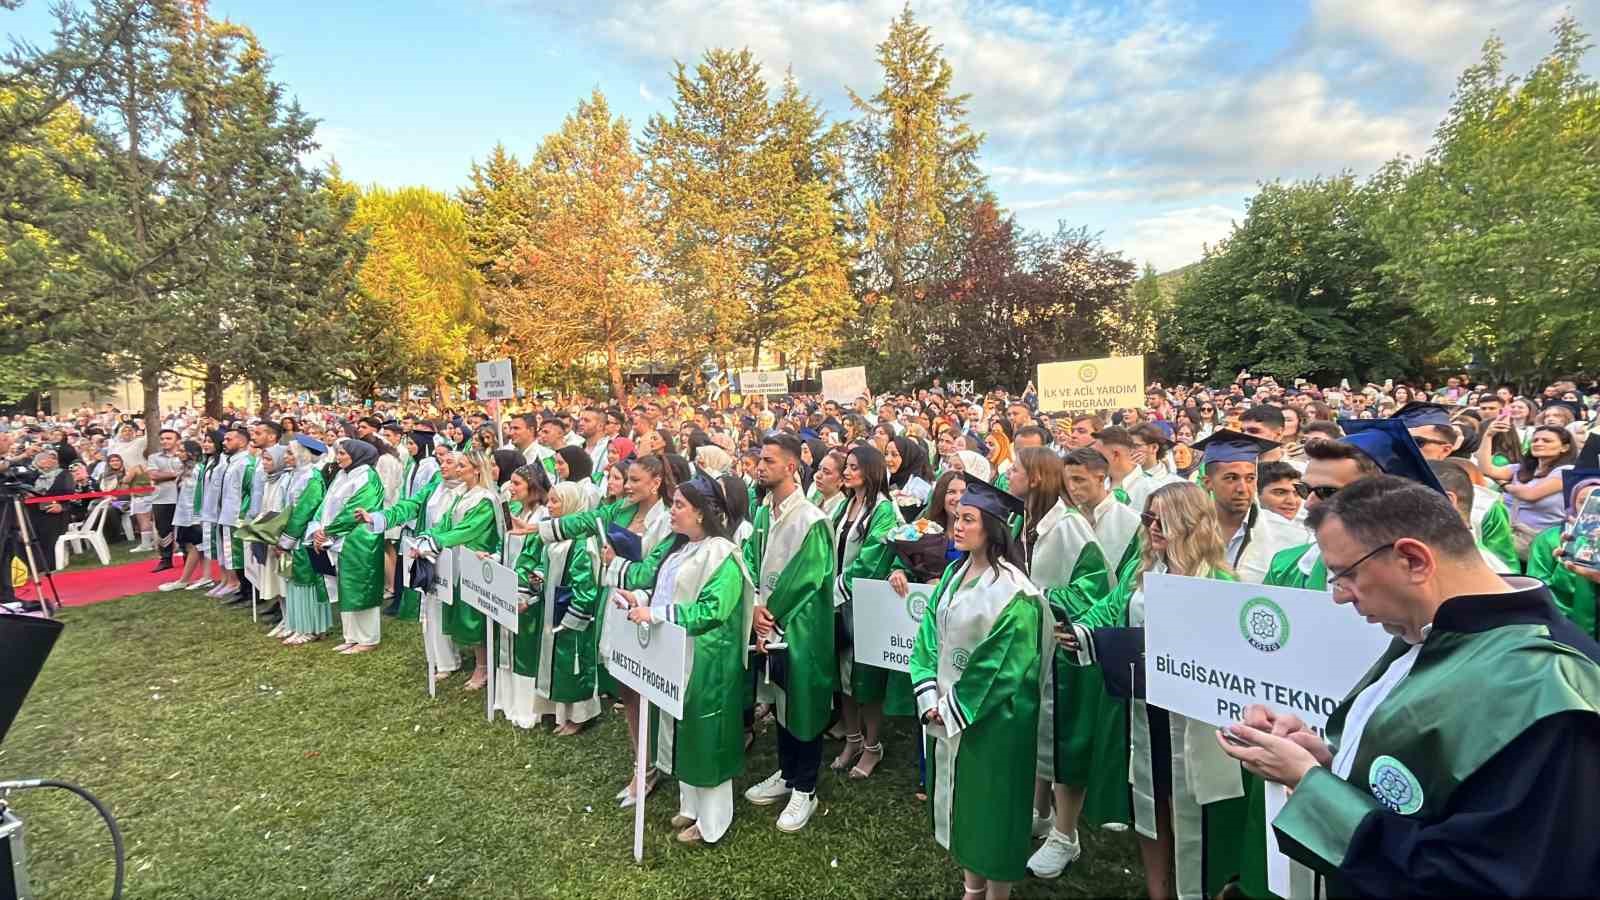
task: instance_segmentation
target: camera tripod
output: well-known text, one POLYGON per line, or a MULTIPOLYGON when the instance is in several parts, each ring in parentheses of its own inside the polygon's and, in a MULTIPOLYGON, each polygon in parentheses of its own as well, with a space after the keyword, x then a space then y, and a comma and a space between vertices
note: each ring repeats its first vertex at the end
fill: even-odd
MULTIPOLYGON (((15 528, 34 589, 34 593, 45 615, 52 616, 61 603, 51 571, 44 571, 42 581, 39 560, 44 559, 44 550, 40 545, 24 508, 22 493, 16 491, 0 489, 0 535, 9 535, 15 528), (44 583, 49 585, 49 596, 45 594, 44 583)), ((9 580, 12 574, 8 571, 0 575, 9 580)))

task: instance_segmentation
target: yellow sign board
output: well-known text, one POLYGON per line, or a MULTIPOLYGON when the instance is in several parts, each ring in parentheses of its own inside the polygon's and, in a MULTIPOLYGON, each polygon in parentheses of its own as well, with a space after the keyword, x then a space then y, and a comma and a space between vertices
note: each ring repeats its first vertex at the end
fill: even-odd
POLYGON ((1038 407, 1040 411, 1054 413, 1090 413, 1114 409, 1140 408, 1144 401, 1145 379, 1144 360, 1141 355, 1040 364, 1037 372, 1038 407))

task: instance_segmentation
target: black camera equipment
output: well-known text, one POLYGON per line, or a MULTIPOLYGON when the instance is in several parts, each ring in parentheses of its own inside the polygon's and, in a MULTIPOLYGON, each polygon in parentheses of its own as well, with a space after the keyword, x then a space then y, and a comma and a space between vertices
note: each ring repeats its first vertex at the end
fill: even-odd
MULTIPOLYGON (((17 469, 8 469, 0 473, 0 536, 6 536, 15 531, 29 575, 34 587, 34 595, 45 615, 52 615, 62 604, 49 567, 43 567, 42 578, 40 562, 47 558, 29 519, 24 504, 25 497, 38 494, 22 477, 17 469), (49 586, 49 597, 45 594, 44 584, 49 586)), ((0 574, 9 584, 12 574, 8 565, 0 574)), ((54 547, 48 550, 53 554, 54 547)))
MULTIPOLYGON (((0 612, 0 743, 8 732, 63 628, 60 621, 41 617, 0 612)), ((68 782, 49 779, 0 780, 0 900, 28 900, 32 895, 29 887, 23 822, 9 808, 9 797, 13 792, 39 788, 55 788, 76 794, 92 805, 106 823, 110 833, 115 857, 115 871, 112 896, 114 900, 122 896, 125 860, 122 837, 113 816, 101 801, 84 789, 68 782)))

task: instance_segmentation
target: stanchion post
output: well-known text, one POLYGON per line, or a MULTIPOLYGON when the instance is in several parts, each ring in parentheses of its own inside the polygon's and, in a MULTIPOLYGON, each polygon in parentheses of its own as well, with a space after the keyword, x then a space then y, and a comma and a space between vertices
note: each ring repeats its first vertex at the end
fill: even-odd
POLYGON ((635 783, 637 792, 635 805, 633 854, 636 864, 642 864, 643 854, 645 804, 647 797, 646 773, 647 769, 646 761, 649 754, 649 725, 651 706, 641 695, 639 702, 638 748, 636 762, 635 783))

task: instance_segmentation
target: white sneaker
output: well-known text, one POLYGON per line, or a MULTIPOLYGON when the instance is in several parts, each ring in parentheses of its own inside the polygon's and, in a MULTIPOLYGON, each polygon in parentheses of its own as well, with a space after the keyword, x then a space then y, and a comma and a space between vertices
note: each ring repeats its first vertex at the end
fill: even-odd
POLYGON ((749 802, 756 805, 768 805, 773 804, 781 800, 791 792, 780 769, 761 782, 752 786, 745 791, 744 795, 749 802))
POLYGON ((182 589, 187 585, 180 579, 174 581, 163 583, 158 586, 158 591, 167 592, 182 589))
POLYGON ((1054 817, 1052 811, 1044 815, 1039 815, 1035 814, 1032 820, 1031 834, 1034 839, 1042 838, 1047 835, 1053 826, 1054 817))
POLYGON ((213 579, 205 578, 204 579, 188 584, 186 589, 193 590, 198 590, 204 588, 214 587, 216 583, 213 579))
POLYGON ((805 792, 794 790, 785 808, 777 820, 777 828, 781 831, 787 833, 797 832, 804 828, 815 811, 818 805, 814 792, 805 792))
POLYGON ((1027 861, 1026 867, 1035 876, 1044 879, 1053 879, 1058 877, 1074 862, 1079 858, 1081 852, 1076 833, 1070 836, 1064 834, 1052 827, 1044 843, 1027 861))

